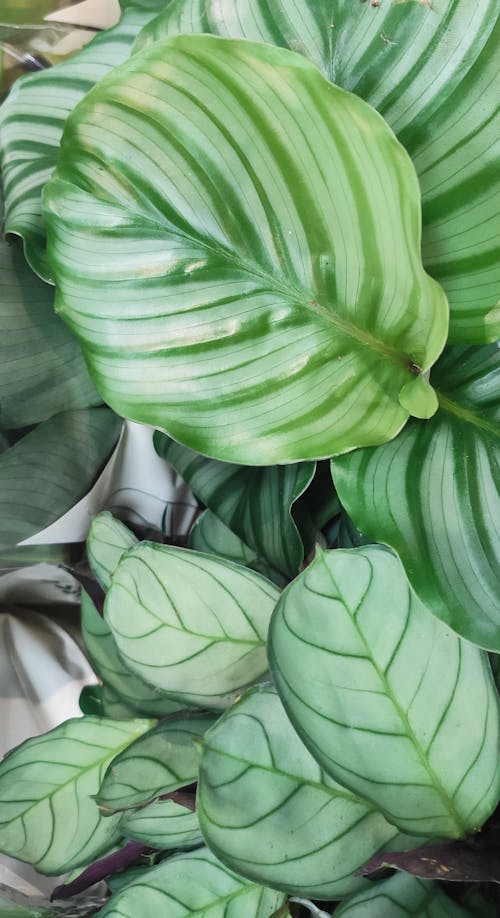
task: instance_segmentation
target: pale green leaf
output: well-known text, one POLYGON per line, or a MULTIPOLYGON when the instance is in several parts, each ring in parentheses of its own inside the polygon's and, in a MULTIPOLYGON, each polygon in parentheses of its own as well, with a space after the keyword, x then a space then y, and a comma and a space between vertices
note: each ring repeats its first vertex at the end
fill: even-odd
POLYGON ((286 898, 282 893, 254 884, 237 876, 220 863, 211 852, 204 848, 174 857, 152 869, 115 894, 103 910, 99 912, 97 918, 155 918, 162 914, 171 918, 224 918, 270 918, 286 898))
POLYGON ((104 590, 108 589, 111 581, 111 577, 116 569, 121 558, 124 553, 138 543, 138 539, 123 523, 114 517, 109 512, 105 511, 100 513, 93 519, 87 540, 87 554, 90 566, 95 576, 104 590))
POLYGON ((313 563, 282 593, 270 629, 270 665, 286 709, 304 742, 321 765, 338 781, 377 805, 390 821, 408 833, 460 837, 481 827, 500 799, 499 704, 486 654, 459 638, 426 609, 410 589, 399 560, 385 548, 371 546, 353 550, 319 551, 313 563))
POLYGON ((370 540, 386 543, 398 552, 413 588, 434 613, 462 636, 486 648, 500 651, 500 464, 499 460, 500 378, 500 350, 494 345, 478 348, 449 348, 435 369, 433 381, 438 393, 440 409, 433 419, 425 423, 412 420, 392 443, 377 448, 360 450, 332 462, 333 478, 342 503, 355 523, 370 540))
POLYGON ((420 194, 412 162, 381 117, 360 99, 333 86, 304 57, 267 45, 202 36, 177 36, 140 51, 92 90, 68 119, 55 175, 44 192, 50 259, 57 282, 57 309, 81 341, 98 391, 119 414, 159 427, 187 446, 219 459, 263 466, 319 458, 391 439, 407 421, 408 411, 399 405, 399 392, 414 376, 432 365, 445 345, 449 312, 443 291, 423 270, 420 259, 420 194))
POLYGON ((185 849, 197 847, 203 843, 203 838, 196 813, 170 800, 158 800, 135 812, 128 812, 123 815, 120 825, 121 830, 125 836, 160 850, 185 849))
POLYGON ((219 519, 217 515, 210 510, 205 510, 200 516, 191 530, 189 541, 190 548, 200 552, 216 555, 246 566, 254 566, 258 560, 256 552, 252 549, 219 519))
MULTIPOLYGON (((87 655, 96 673, 104 681, 104 687, 110 689, 115 696, 115 699, 105 694, 101 701, 108 713, 113 702, 122 702, 129 709, 143 715, 160 717, 172 714, 185 709, 186 705, 174 701, 129 670, 119 653, 112 633, 107 623, 97 611, 86 591, 82 589, 81 604, 81 619, 82 635, 87 655)), ((125 710, 119 708, 119 718, 125 714, 125 710)), ((98 697, 95 703, 99 703, 98 697)))
POLYGON ((405 873, 396 873, 390 878, 371 884, 368 888, 342 903, 335 912, 335 918, 467 918, 470 914, 446 895, 442 887, 436 882, 422 880, 405 873))
POLYGON ((263 41, 296 50, 317 65, 327 78, 366 100, 380 112, 412 156, 419 177, 423 200, 423 255, 425 267, 443 284, 451 305, 451 339, 456 342, 481 343, 495 340, 500 334, 498 237, 500 233, 500 211, 496 203, 500 192, 500 171, 498 158, 497 51, 500 36, 497 0, 421 0, 417 2, 357 2, 353 0, 244 0, 177 0, 145 28, 136 43, 138 48, 165 36, 188 32, 206 32, 227 37, 263 41))
POLYGON ((97 791, 107 766, 121 750, 151 726, 153 722, 137 720, 127 722, 88 717, 67 721, 50 732, 27 741, 8 755, 0 765, 0 851, 33 864, 40 873, 57 874, 90 861, 109 848, 118 837, 119 816, 106 818, 101 815, 92 797, 97 791))
POLYGON ((133 743, 114 760, 105 774, 96 799, 99 805, 109 811, 135 807, 150 801, 154 798, 195 782, 198 776, 199 754, 197 744, 214 721, 214 716, 194 714, 181 716, 174 720, 163 722, 133 743))
POLYGON ((354 874, 377 851, 411 846, 411 839, 403 836, 371 805, 336 783, 322 770, 296 734, 273 687, 263 686, 244 695, 208 732, 203 743, 198 793, 198 809, 201 827, 208 844, 226 864, 241 874, 289 892, 324 899, 341 898, 366 885, 366 881, 354 874))
POLYGON ((201 502, 208 508, 262 558, 282 573, 290 577, 295 576, 304 560, 304 549, 299 531, 293 517, 293 506, 306 490, 314 476, 315 464, 311 462, 286 466, 254 468, 208 459, 156 432, 154 439, 156 451, 177 470, 201 502))
POLYGON ((100 407, 61 413, 41 423, 0 455, 0 546, 8 546, 25 539, 48 526, 73 507, 91 488, 116 443, 120 428, 120 421, 109 409, 100 407))
POLYGON ((105 602, 105 616, 125 665, 147 682, 179 700, 199 707, 226 708, 236 694, 263 675, 267 671, 266 642, 269 620, 280 591, 268 580, 245 567, 192 551, 144 542, 124 556, 115 573, 105 602))

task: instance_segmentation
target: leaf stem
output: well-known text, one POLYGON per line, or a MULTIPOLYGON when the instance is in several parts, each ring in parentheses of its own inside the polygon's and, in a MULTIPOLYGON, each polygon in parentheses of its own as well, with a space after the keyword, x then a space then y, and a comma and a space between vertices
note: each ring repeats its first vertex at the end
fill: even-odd
POLYGON ((56 886, 51 895, 51 902, 55 899, 67 899, 89 888, 95 884, 118 872, 122 871, 134 864, 141 856, 152 853, 157 850, 136 841, 129 841, 124 847, 98 860, 85 869, 76 879, 69 883, 56 886))

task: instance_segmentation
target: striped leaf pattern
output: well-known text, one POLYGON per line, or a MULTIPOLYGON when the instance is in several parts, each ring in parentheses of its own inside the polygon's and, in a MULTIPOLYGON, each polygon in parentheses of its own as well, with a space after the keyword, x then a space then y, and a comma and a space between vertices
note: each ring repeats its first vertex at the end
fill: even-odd
POLYGON ((132 744, 113 760, 112 764, 105 774, 96 799, 99 805, 109 811, 139 806, 160 795, 168 793, 196 781, 198 775, 199 753, 196 745, 214 721, 214 717, 209 715, 192 715, 164 721, 132 744))
MULTIPOLYGON (((82 589, 81 602, 81 624, 83 641, 87 655, 96 673, 104 683, 104 689, 110 689, 113 695, 105 694, 101 701, 106 709, 113 701, 124 703, 129 710, 151 717, 162 717, 184 709, 185 705, 177 703, 149 684, 128 669, 120 655, 111 631, 107 623, 96 610, 95 606, 86 591, 82 589)), ((125 712, 121 710, 120 719, 125 712)))
POLYGON ((0 765, 0 851, 33 864, 39 872, 55 875, 79 865, 86 864, 112 845, 119 836, 118 828, 120 817, 104 818, 91 798, 97 791, 108 764, 127 745, 152 725, 151 721, 137 720, 122 722, 90 717, 67 721, 47 734, 28 740, 8 755, 0 765))
POLYGON ((93 573, 105 591, 109 588, 112 575, 116 569, 121 558, 124 553, 138 543, 138 539, 123 523, 114 517, 109 512, 105 511, 100 513, 93 519, 86 544, 88 560, 93 573))
POLYGON ((315 463, 311 462, 282 466, 254 468, 208 459, 157 432, 154 436, 155 447, 159 455, 171 464, 187 482, 198 499, 217 515, 226 526, 235 533, 263 559, 289 577, 295 576, 304 560, 304 549, 299 531, 293 518, 293 506, 311 483, 315 470, 315 463))
POLYGON ((177 918, 244 918, 272 918, 273 914, 286 901, 284 894, 249 882, 237 876, 226 868, 207 849, 203 848, 170 859, 147 872, 115 894, 107 905, 98 913, 97 918, 139 918, 157 918, 161 915, 177 918))
POLYGON ((226 708, 235 695, 267 672, 266 641, 270 617, 279 595, 278 589, 262 576, 242 566, 188 550, 142 542, 122 559, 114 575, 105 603, 105 615, 120 653, 129 668, 147 682, 180 701, 200 707, 226 708))
POLYGON ((462 636, 488 649, 500 652, 500 537, 499 450, 500 382, 500 350, 493 345, 480 348, 449 348, 439 362, 432 379, 439 393, 440 410, 427 424, 411 421, 394 442, 380 448, 361 450, 332 462, 333 478, 342 503, 356 524, 369 539, 389 544, 398 552, 413 588, 434 613, 462 636))
POLYGON ((148 12, 132 8, 126 11, 117 27, 105 31, 80 51, 56 66, 24 76, 16 82, 9 96, 0 109, 0 160, 5 194, 6 216, 6 231, 23 237, 26 255, 31 266, 45 280, 51 280, 51 272, 46 259, 46 235, 41 209, 41 193, 56 164, 61 136, 67 116, 93 85, 129 56, 132 43, 140 30, 161 6, 157 2, 156 9, 148 12))
POLYGON ((404 873, 395 873, 392 877, 370 885, 368 889, 357 894, 340 905, 335 912, 336 918, 470 918, 470 912, 465 910, 450 898, 436 882, 422 880, 404 873))
POLYGON ((341 898, 365 886, 367 882, 354 874, 376 851, 397 847, 411 847, 412 841, 398 832, 375 808, 336 783, 322 770, 296 734, 273 687, 268 685, 248 692, 209 731, 204 739, 198 791, 198 810, 201 827, 208 845, 229 866, 241 874, 293 893, 323 899, 341 898))
MULTIPOLYGON (((58 286, 56 307, 82 342, 98 391, 119 413, 163 429, 190 448, 222 460, 263 466, 324 457, 393 438, 413 411, 421 416, 423 375, 445 346, 449 312, 443 290, 423 271, 420 259, 420 204, 418 182, 410 160, 381 117, 361 100, 333 86, 304 57, 267 45, 202 36, 168 38, 135 55, 92 90, 68 119, 55 175, 44 196, 51 262, 58 286)), ((435 410, 430 387, 424 416, 435 410)))
POLYGON ((197 814, 182 806, 170 800, 158 800, 137 811, 127 812, 123 815, 120 825, 120 829, 126 837, 143 843, 149 846, 163 850, 170 850, 180 848, 185 849, 197 847, 203 843, 203 837, 200 830, 197 814))
POLYGON ((371 546, 355 550, 319 551, 312 565, 283 592, 273 617, 270 632, 270 663, 281 698, 298 732, 316 759, 335 779, 378 806, 390 822, 411 834, 459 837, 482 826, 500 799, 499 726, 499 703, 487 657, 473 645, 458 638, 422 605, 408 585, 399 560, 385 548, 371 546))
POLYGON ((354 3, 350 0, 178 0, 144 28, 135 45, 138 49, 159 38, 184 32, 206 32, 225 37, 253 39, 289 48, 309 58, 329 79, 366 100, 382 114, 411 155, 419 177, 423 199, 423 255, 425 267, 445 288, 451 307, 450 335, 453 342, 486 343, 500 336, 500 311, 498 305, 500 274, 497 243, 500 232, 499 212, 496 202, 500 189, 497 137, 499 129, 496 84, 498 79, 499 8, 495 0, 438 0, 415 2, 354 3))

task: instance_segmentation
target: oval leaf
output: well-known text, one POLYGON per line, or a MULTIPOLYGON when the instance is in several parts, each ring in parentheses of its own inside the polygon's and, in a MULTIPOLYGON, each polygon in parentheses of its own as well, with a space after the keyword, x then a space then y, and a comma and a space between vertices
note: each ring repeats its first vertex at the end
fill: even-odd
POLYGON ((182 806, 170 800, 159 800, 136 812, 124 813, 120 825, 121 830, 125 836, 160 850, 169 850, 179 848, 192 848, 201 845, 203 841, 197 814, 182 806))
POLYGON ((406 918, 466 918, 471 915, 445 894, 437 883, 421 880, 398 872, 392 877, 370 885, 368 889, 361 892, 341 904, 335 912, 335 918, 406 918))
POLYGON ((53 875, 87 863, 111 846, 119 836, 118 826, 120 817, 103 818, 91 796, 97 792, 108 763, 127 745, 150 727, 153 722, 137 720, 122 722, 89 717, 67 721, 47 734, 28 740, 8 755, 0 765, 0 851, 33 864, 39 872, 53 875))
POLYGON ((98 391, 120 414, 157 426, 196 451, 228 461, 265 465, 323 457, 391 439, 405 423, 409 411, 398 403, 401 389, 436 360, 445 343, 449 312, 442 289, 424 273, 420 260, 420 206, 418 182, 410 160, 380 116, 358 98, 335 87, 301 56, 265 45, 200 36, 181 36, 155 44, 134 56, 87 95, 67 122, 56 174, 45 190, 45 214, 49 229, 49 254, 58 285, 57 308, 82 342, 98 391))
POLYGON ((500 407, 500 352, 495 345, 482 348, 450 348, 436 367, 433 379, 438 391, 440 410, 428 423, 411 422, 392 443, 373 449, 361 450, 332 462, 333 478, 342 503, 355 523, 370 540, 387 543, 398 552, 413 588, 434 613, 463 637, 491 650, 500 651, 500 542, 498 530, 500 515, 499 411, 500 407))
POLYGON ((500 799, 499 726, 499 704, 486 655, 451 632, 422 605, 409 587, 398 559, 380 546, 351 550, 319 551, 312 565, 284 591, 273 617, 270 634, 270 662, 282 700, 299 733, 315 757, 334 778, 377 805, 391 822, 408 833, 460 837, 481 827, 500 799))
POLYGON ((180 918, 191 916, 198 918, 218 918, 223 915, 237 915, 246 918, 270 918, 285 900, 284 894, 254 884, 235 875, 219 862, 206 848, 175 857, 150 870, 115 894, 103 910, 99 912, 97 918, 155 918, 163 914, 180 918))
POLYGON ((146 681, 179 700, 199 706, 222 708, 228 705, 234 695, 263 675, 267 669, 265 644, 270 617, 279 595, 278 589, 263 577, 241 566, 192 551, 143 542, 123 558, 114 574, 105 605, 105 615, 120 653, 128 667, 146 681))
POLYGON ((412 845, 376 809, 333 781, 318 765, 296 734, 273 687, 266 686, 249 692, 226 713, 207 734, 203 743, 198 794, 198 808, 200 823, 208 845, 226 863, 238 873, 293 893, 324 899, 342 898, 364 885, 355 873, 365 861, 369 851, 412 845))
POLYGON ((196 743, 200 741, 206 731, 215 722, 212 715, 192 715, 161 723, 114 759, 106 773, 96 798, 98 805, 109 811, 139 806, 160 795, 171 792, 198 780, 199 752, 196 743))
POLYGON ((86 544, 89 563, 95 576, 104 590, 109 588, 112 575, 116 569, 121 558, 124 553, 138 543, 138 539, 124 524, 107 512, 102 512, 96 516, 92 522, 86 544))

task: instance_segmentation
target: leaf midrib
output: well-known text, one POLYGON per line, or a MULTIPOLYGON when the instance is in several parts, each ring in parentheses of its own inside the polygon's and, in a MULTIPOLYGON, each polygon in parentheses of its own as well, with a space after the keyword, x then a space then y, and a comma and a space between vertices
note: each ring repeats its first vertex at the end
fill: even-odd
POLYGON ((435 391, 438 398, 440 409, 441 409, 461 421, 479 429, 493 436, 495 440, 499 438, 499 429, 497 425, 481 417, 471 409, 453 400, 440 390, 436 389, 435 391))

